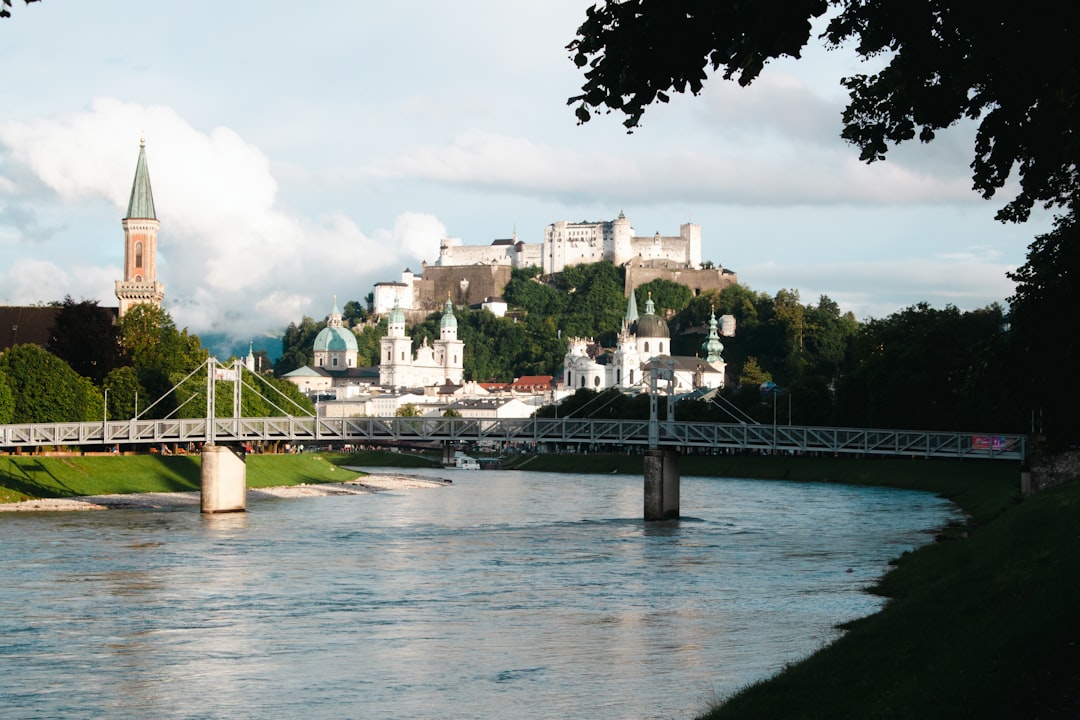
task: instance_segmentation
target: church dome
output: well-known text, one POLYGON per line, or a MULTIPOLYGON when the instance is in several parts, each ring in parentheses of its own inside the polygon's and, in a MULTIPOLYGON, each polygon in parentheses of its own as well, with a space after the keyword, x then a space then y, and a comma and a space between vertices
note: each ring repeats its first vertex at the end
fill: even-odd
POLYGON ((655 306, 652 300, 650 291, 646 306, 646 312, 638 319, 636 327, 636 335, 640 338, 670 338, 670 331, 666 322, 661 318, 655 314, 655 306))
POLYGON ((329 352, 338 351, 349 351, 356 352, 358 348, 356 338, 351 330, 341 327, 328 326, 319 332, 314 343, 314 352, 325 351, 329 352))
POLYGON ((443 329, 457 328, 457 319, 453 312, 453 306, 451 301, 448 297, 444 309, 444 314, 440 322, 440 328, 443 329))
POLYGON ((666 322, 661 318, 652 314, 647 314, 640 317, 637 322, 636 335, 641 338, 670 338, 670 331, 666 322))
POLYGON ((405 320, 404 314, 400 306, 398 301, 395 297, 395 303, 388 316, 388 324, 393 325, 405 325, 405 320))

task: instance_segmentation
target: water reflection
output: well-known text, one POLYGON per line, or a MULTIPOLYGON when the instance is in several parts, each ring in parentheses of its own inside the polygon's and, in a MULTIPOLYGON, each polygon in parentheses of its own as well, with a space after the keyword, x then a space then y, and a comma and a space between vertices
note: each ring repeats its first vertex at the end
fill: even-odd
POLYGON ((0 517, 4 586, 0 594, 0 657, 9 671, 0 675, 0 702, 9 717, 417 717, 600 718, 692 716, 709 699, 760 678, 836 636, 835 623, 872 611, 880 601, 860 592, 894 556, 929 539, 927 529, 944 523, 952 511, 933 496, 866 489, 685 478, 682 520, 647 524, 641 521, 641 481, 627 476, 570 476, 485 472, 455 474, 453 487, 253 503, 247 512, 203 516, 194 509, 0 517))

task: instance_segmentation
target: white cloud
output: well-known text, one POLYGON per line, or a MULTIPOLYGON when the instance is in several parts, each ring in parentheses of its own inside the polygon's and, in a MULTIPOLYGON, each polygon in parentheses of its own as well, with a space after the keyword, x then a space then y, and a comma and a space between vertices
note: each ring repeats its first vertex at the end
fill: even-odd
MULTIPOLYGON (((403 213, 390 231, 378 230, 369 236, 344 214, 336 213, 314 218, 291 214, 278 206, 277 186, 268 157, 229 128, 219 127, 205 133, 191 126, 172 109, 99 98, 85 110, 48 119, 0 124, 0 145, 8 147, 11 161, 25 168, 64 203, 78 203, 104 197, 117 210, 116 248, 123 243, 118 221, 126 209, 135 167, 140 131, 146 134, 148 164, 160 227, 159 236, 159 280, 166 285, 166 303, 180 326, 246 337, 272 327, 281 328, 304 312, 321 318, 328 311, 333 293, 363 298, 372 282, 401 265, 433 252, 445 229, 433 215, 403 213)), ((95 271, 94 277, 111 275, 109 282, 91 283, 52 264, 27 260, 28 273, 4 283, 8 302, 26 302, 31 298, 56 299, 71 291, 72 284, 91 292, 105 305, 112 304, 112 280, 118 279, 120 268, 95 271)), ((30 192, 7 168, 0 185, 15 193, 30 192)))

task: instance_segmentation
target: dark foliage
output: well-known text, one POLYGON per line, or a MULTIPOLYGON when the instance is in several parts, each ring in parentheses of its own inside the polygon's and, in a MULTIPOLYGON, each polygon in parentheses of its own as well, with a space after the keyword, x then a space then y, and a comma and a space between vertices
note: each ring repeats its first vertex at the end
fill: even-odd
POLYGON ((78 302, 67 296, 55 318, 47 348, 52 353, 66 362, 75 371, 100 386, 105 378, 114 368, 126 364, 120 341, 120 331, 112 311, 99 307, 97 301, 85 300, 78 302))

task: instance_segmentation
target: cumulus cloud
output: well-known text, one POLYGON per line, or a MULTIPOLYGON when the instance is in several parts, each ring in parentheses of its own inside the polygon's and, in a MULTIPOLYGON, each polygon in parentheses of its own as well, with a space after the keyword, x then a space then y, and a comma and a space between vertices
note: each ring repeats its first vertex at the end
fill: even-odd
MULTIPOLYGON (((166 303, 179 325, 242 337, 281 327, 306 313, 320 318, 329 310, 333 295, 363 298, 372 283, 401 264, 431 253, 444 229, 433 215, 404 214, 391 230, 362 231, 352 219, 338 212, 312 218, 293 214, 278 206, 277 186, 268 157, 230 128, 218 127, 206 132, 193 127, 169 107, 139 105, 101 97, 84 110, 51 118, 0 125, 0 145, 7 149, 9 164, 26 171, 65 204, 105 198, 117 211, 116 249, 123 243, 118 221, 126 210, 137 157, 139 133, 145 133, 148 163, 160 227, 158 277, 166 285, 166 303)), ((120 267, 66 273, 54 264, 27 261, 19 278, 12 266, 4 283, 6 302, 25 302, 32 298, 58 299, 78 285, 106 304, 112 304, 112 281, 119 278, 120 267)), ((11 167, 3 167, 2 187, 13 196, 31 191, 11 167)), ((8 228, 33 223, 34 216, 9 203, 5 210, 8 228)))

